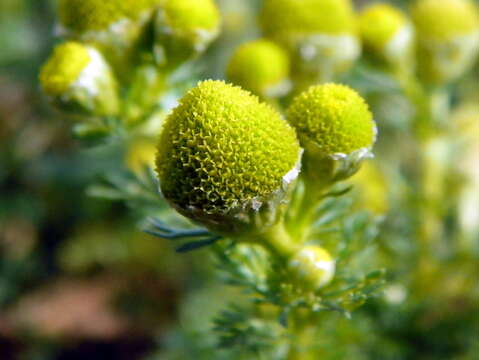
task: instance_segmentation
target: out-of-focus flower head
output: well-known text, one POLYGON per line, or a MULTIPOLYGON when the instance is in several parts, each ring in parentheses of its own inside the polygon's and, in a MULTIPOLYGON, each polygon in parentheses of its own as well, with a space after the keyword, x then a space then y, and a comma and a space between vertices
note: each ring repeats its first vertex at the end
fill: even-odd
POLYGON ((273 42, 261 39, 246 43, 238 47, 231 58, 227 68, 227 75, 229 80, 238 85, 259 95, 268 97, 282 94, 289 90, 289 57, 287 52, 273 42))
POLYGON ((335 271, 335 262, 328 251, 321 247, 312 245, 309 245, 302 248, 293 255, 289 261, 288 266, 294 284, 300 289, 313 292, 328 284, 333 279, 335 271))
POLYGON ((54 104, 67 111, 87 113, 97 115, 115 115, 118 110, 118 98, 116 81, 110 68, 102 56, 95 48, 75 42, 67 42, 57 46, 48 60, 43 66, 40 73, 40 83, 45 93, 53 100, 54 104))
POLYGON ((365 8, 360 14, 359 21, 360 34, 364 47, 374 56, 384 60, 391 64, 409 66, 412 61, 412 54, 414 38, 414 31, 412 25, 404 13, 398 9, 388 4, 376 3, 365 8))
POLYGON ((59 0, 59 34, 76 40, 94 43, 121 73, 125 72, 128 63, 134 55, 136 47, 139 43, 145 31, 145 25, 150 20, 154 10, 163 0, 59 0))
POLYGON ((208 45, 215 39, 219 32, 220 26, 220 14, 216 5, 213 0, 164 0, 156 15, 155 26, 156 31, 155 53, 156 59, 159 64, 171 68, 175 67, 205 51, 208 45))
POLYGON ((274 110, 270 106, 259 102, 258 98, 239 88, 220 81, 203 81, 185 95, 178 106, 167 119, 160 137, 156 163, 162 191, 166 199, 181 213, 220 233, 238 233, 253 225, 252 216, 268 214, 263 220, 263 228, 276 222, 276 207, 284 199, 289 188, 298 174, 299 159, 301 151, 293 128, 274 110))
POLYGON ((419 51, 418 58, 420 75, 426 80, 432 83, 443 83, 451 81, 461 76, 470 69, 477 55, 479 48, 479 9, 473 1, 467 0, 417 0, 412 8, 413 21, 417 31, 419 51))
POLYGON ((296 72, 305 77, 312 77, 321 80, 327 80, 349 69, 360 53, 360 44, 356 34, 356 22, 351 1, 347 0, 265 0, 260 15, 260 22, 264 35, 285 47, 291 52, 296 72))

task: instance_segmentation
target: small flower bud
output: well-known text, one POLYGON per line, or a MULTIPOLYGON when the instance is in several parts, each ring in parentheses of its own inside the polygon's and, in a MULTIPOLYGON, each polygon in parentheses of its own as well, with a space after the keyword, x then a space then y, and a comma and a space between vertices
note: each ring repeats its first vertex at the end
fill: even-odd
POLYGON ((156 164, 163 195, 179 212, 219 233, 236 234, 259 227, 263 228, 276 223, 278 216, 277 210, 298 174, 298 164, 301 151, 293 128, 270 106, 259 102, 258 98, 239 88, 220 81, 203 81, 187 93, 166 120, 159 140, 156 164))
POLYGON ((296 129, 302 145, 305 149, 304 170, 308 176, 319 177, 324 181, 336 181, 351 176, 357 169, 361 161, 370 155, 376 139, 376 126, 368 106, 364 100, 357 92, 346 86, 331 83, 322 85, 313 86, 295 98, 287 111, 287 119, 296 129))
POLYGON ((287 48, 291 53, 295 76, 306 78, 311 82, 327 80, 343 72, 347 71, 360 54, 360 44, 356 35, 355 20, 351 0, 265 0, 260 16, 260 22, 264 35, 287 48))
POLYGON ((220 13, 213 0, 165 0, 158 11, 155 22, 156 35, 155 54, 157 62, 161 65, 173 68, 205 51, 208 45, 215 39, 219 32, 220 22, 220 13))
POLYGON ((418 58, 420 75, 426 80, 432 83, 443 83, 451 81, 463 75, 473 64, 479 49, 479 11, 477 6, 473 1, 465 0, 417 0, 412 9, 412 13, 418 36, 419 54, 418 58))
POLYGON ((57 46, 51 56, 42 68, 40 75, 40 81, 42 88, 58 107, 68 111, 85 113, 103 116, 116 114, 118 110, 117 84, 111 69, 102 56, 96 49, 76 42, 68 42, 57 46))
POLYGON ((399 10, 390 5, 378 3, 365 8, 360 15, 359 20, 360 34, 365 48, 373 55, 384 60, 393 65, 409 65, 412 60, 412 54, 414 35, 413 28, 406 16, 399 10))
POLYGON ((232 82, 245 88, 256 94, 267 97, 270 96, 281 95, 289 90, 289 58, 287 53, 280 47, 271 41, 265 40, 258 40, 246 43, 237 48, 229 62, 227 69, 227 76, 232 82))
POLYGON ((335 271, 335 262, 329 253, 324 249, 318 246, 309 245, 311 246, 305 246, 295 253, 288 262, 288 268, 290 272, 292 280, 297 287, 307 291, 315 291, 328 284, 333 279, 335 271))

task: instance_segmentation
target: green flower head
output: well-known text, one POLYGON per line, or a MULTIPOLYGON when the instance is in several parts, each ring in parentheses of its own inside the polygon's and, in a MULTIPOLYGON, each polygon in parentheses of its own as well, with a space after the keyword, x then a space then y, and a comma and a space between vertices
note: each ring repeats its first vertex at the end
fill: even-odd
POLYGON ((467 0, 417 0, 412 9, 413 20, 416 27, 418 38, 418 70, 422 80, 438 85, 452 81, 461 76, 473 66, 479 50, 479 9, 473 1, 467 0))
POLYGON ((264 95, 274 91, 277 87, 288 79, 289 73, 289 58, 287 53, 280 47, 274 43, 267 40, 258 40, 246 43, 237 48, 229 62, 227 69, 227 75, 230 81, 247 89, 257 94, 264 95))
POLYGON ((356 23, 351 0, 265 0, 260 15, 260 24, 265 36, 280 44, 291 53, 292 77, 297 88, 305 88, 310 84, 329 81, 339 74, 347 71, 359 56, 361 50, 359 40, 356 35, 356 23))
POLYGON ((239 88, 220 81, 209 80, 200 83, 186 94, 167 119, 161 134, 158 148, 156 164, 163 194, 180 212, 201 222, 202 216, 219 217, 226 217, 240 209, 257 209, 273 195, 281 191, 285 184, 292 181, 300 153, 300 148, 294 131, 280 115, 268 105, 259 102, 258 98, 239 88))
POLYGON ((323 155, 348 154, 365 148, 369 149, 373 146, 376 136, 376 126, 371 113, 365 101, 357 92, 346 86, 330 83, 322 85, 313 86, 295 98, 289 108, 287 114, 288 120, 296 129, 301 139, 314 144, 323 155))
POLYGON ((78 34, 81 34, 86 32, 107 30, 111 25, 123 20, 137 20, 146 12, 152 9, 163 0, 60 0, 59 5, 59 12, 60 22, 65 28, 78 34))
POLYGON ((40 73, 40 82, 44 91, 49 95, 53 96, 57 95, 61 95, 67 91, 79 78, 81 74, 91 61, 91 58, 87 47, 79 43, 73 42, 67 42, 56 47, 52 55, 43 66, 40 73))
POLYGON ((308 291, 315 291, 328 284, 333 279, 335 271, 335 261, 327 251, 319 246, 309 245, 302 248, 293 255, 289 261, 288 266, 294 284, 303 290, 308 291))
POLYGON ((215 39, 219 32, 220 24, 220 13, 216 5, 213 0, 165 0, 157 14, 155 23, 156 35, 156 42, 155 51, 157 59, 160 65, 167 65, 171 67, 176 67, 185 61, 189 60, 205 50, 210 43, 215 39))
POLYGON ((264 34, 280 42, 288 41, 291 36, 295 37, 299 35, 318 34, 333 34, 337 35, 346 34, 350 34, 355 32, 355 22, 352 4, 350 0, 265 0, 260 16, 260 21, 264 34))
POLYGON ((479 12, 477 6, 473 1, 467 0, 419 0, 412 6, 412 17, 418 33, 421 37, 433 39, 441 39, 445 40, 459 36, 467 35, 471 33, 479 31, 479 12))
POLYGON ((365 8, 360 15, 359 20, 360 35, 366 48, 378 55, 388 57, 392 59, 399 56, 409 48, 411 47, 413 38, 413 32, 412 27, 406 16, 399 10, 388 4, 377 3, 365 8))
POLYGON ((108 64, 103 57, 95 48, 76 42, 67 42, 57 46, 53 53, 41 69, 39 78, 42 88, 58 107, 68 111, 93 113, 97 115, 111 115, 116 113, 118 109, 117 82, 108 64))

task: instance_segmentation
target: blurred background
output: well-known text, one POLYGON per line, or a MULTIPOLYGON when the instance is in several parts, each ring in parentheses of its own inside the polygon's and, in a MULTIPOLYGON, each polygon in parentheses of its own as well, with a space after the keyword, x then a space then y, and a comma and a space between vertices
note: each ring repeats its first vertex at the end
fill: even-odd
MULTIPOLYGON (((50 107, 39 89, 37 72, 55 44, 55 2, 46 0, 0 0, 0 360, 146 359, 191 359, 234 358, 219 350, 212 355, 215 339, 208 335, 211 324, 208 319, 239 294, 219 284, 214 274, 214 264, 205 250, 179 256, 168 242, 150 237, 139 230, 134 217, 124 203, 87 196, 87 188, 104 172, 122 162, 122 157, 115 158, 108 149, 85 149, 71 136, 71 123, 50 107)), ((479 304, 469 304, 448 308, 452 315, 444 318, 435 311, 424 319, 418 315, 423 304, 418 301, 413 310, 397 309, 373 325, 370 319, 382 305, 373 304, 358 316, 355 327, 338 319, 339 344, 363 344, 367 359, 479 359, 479 344, 474 351, 470 339, 479 334, 479 304), (394 316, 404 316, 404 323, 395 322, 394 316)), ((261 4, 256 0, 217 0, 223 12, 223 33, 205 55, 203 77, 222 78, 226 62, 235 46, 258 35, 253 14, 261 4)), ((386 113, 385 134, 399 127, 409 112, 401 98, 393 94, 375 108, 375 114, 386 113), (399 107, 396 116, 390 116, 390 109, 399 107)), ((392 305, 404 300, 404 288, 397 286, 387 289, 392 305)), ((477 281, 478 268, 472 263, 470 270, 454 274, 459 278, 470 276, 477 281)), ((406 6, 408 1, 388 1, 399 6, 406 6)), ((399 229, 402 223, 394 222, 391 226, 399 229)), ((359 7, 368 1, 357 1, 359 7)))

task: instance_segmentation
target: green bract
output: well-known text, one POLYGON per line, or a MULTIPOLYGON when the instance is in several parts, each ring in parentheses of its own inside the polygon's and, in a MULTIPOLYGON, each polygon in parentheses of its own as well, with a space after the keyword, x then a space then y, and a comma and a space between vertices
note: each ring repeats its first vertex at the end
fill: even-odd
POLYGON ((144 12, 151 9, 163 0, 60 0, 59 7, 59 15, 61 24, 68 29, 77 33, 82 33, 92 31, 98 31, 105 30, 115 23, 124 19, 135 20, 139 18, 144 12))
POLYGON ((239 88, 220 81, 203 81, 186 94, 167 119, 159 141, 157 157, 157 169, 163 194, 175 207, 184 213, 193 213, 197 212, 214 215, 224 215, 237 208, 258 207, 273 194, 281 190, 285 182, 291 182, 287 175, 294 169, 298 161, 300 148, 294 131, 280 115, 268 105, 259 102, 258 98, 239 88))
POLYGON ((265 95, 287 79, 289 75, 289 59, 288 55, 284 50, 274 43, 267 40, 256 40, 242 45, 236 49, 227 67, 227 76, 232 82, 258 94, 265 95))
POLYGON ((291 36, 311 34, 333 34, 338 35, 355 33, 355 23, 352 5, 350 0, 265 0, 260 16, 260 20, 263 31, 269 37, 281 42, 288 42, 291 36))
POLYGON ((70 87, 74 83, 78 80, 82 71, 87 67, 91 60, 87 47, 79 43, 73 42, 67 42, 56 47, 53 54, 43 66, 40 73, 40 82, 45 92, 49 95, 60 95, 66 92, 70 87))
POLYGON ((373 146, 376 136, 376 127, 367 104, 359 94, 347 86, 331 83, 322 85, 313 86, 295 98, 288 110, 287 117, 290 123, 296 128, 300 138, 313 143, 317 146, 321 153, 325 155, 346 154, 365 148, 369 149, 373 146))
POLYGON ((415 25, 419 34, 423 37, 435 39, 447 39, 458 36, 466 35, 479 30, 479 13, 477 7, 474 2, 467 0, 418 0, 412 8, 412 14, 415 25))

